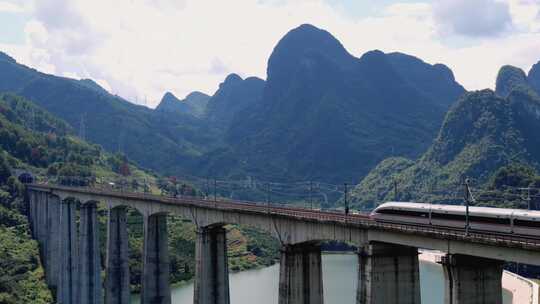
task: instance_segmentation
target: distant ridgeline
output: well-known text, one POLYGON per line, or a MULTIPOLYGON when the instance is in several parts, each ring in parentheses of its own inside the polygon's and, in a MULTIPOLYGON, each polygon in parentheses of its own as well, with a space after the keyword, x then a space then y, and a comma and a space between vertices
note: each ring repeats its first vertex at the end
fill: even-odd
MULTIPOLYGON (((54 294, 46 288, 37 243, 31 239, 27 219, 27 206, 23 203, 24 189, 14 174, 15 169, 29 171, 38 176, 60 184, 83 186, 104 180, 109 181, 134 180, 144 181, 165 188, 170 187, 170 181, 140 169, 121 155, 113 155, 104 151, 100 146, 87 143, 73 135, 73 129, 65 122, 23 98, 12 94, 0 94, 0 267, 1 271, 0 290, 0 303, 52 303, 54 294)), ((229 237, 231 244, 230 268, 234 271, 273 264, 278 255, 278 243, 270 237, 255 230, 229 226, 229 237)), ((192 279, 194 273, 194 245, 195 233, 194 226, 186 223, 179 219, 171 219, 168 224, 171 253, 171 266, 175 270, 171 278, 173 282, 192 279)), ((142 216, 134 213, 134 221, 130 221, 129 227, 133 233, 130 237, 130 269, 133 289, 138 290, 140 283, 142 240, 142 216)), ((197 195, 202 193, 188 185, 182 185, 182 194, 197 195)), ((100 228, 102 244, 104 250, 106 226, 102 224, 100 228)), ((106 209, 101 209, 99 215, 102 220, 105 216, 106 209)), ((149 191, 159 191, 159 189, 149 189, 149 191)), ((135 187, 132 183, 126 187, 135 187)))
POLYGON ((133 104, 108 92, 91 80, 76 80, 44 74, 20 64, 6 55, 0 56, 0 91, 13 92, 29 99, 65 121, 75 130, 85 127, 85 138, 104 147, 107 151, 124 153, 139 165, 166 175, 178 175, 186 173, 203 177, 246 179, 250 176, 261 179, 282 181, 309 180, 339 183, 360 179, 380 161, 388 156, 418 157, 434 139, 448 108, 464 91, 447 67, 440 64, 430 65, 415 57, 399 53, 368 52, 359 58, 353 56, 329 33, 310 25, 303 25, 292 30, 279 41, 269 59, 267 81, 252 76, 244 79, 235 74, 228 75, 212 97, 196 91, 182 100, 169 93, 165 94, 161 103, 155 110, 133 104))
MULTIPOLYGON (((108 151, 122 153, 139 166, 151 169, 163 176, 192 176, 201 191, 208 191, 211 179, 230 181, 230 190, 221 189, 221 195, 264 200, 269 198, 271 191, 260 190, 270 184, 256 185, 261 180, 283 183, 316 181, 320 189, 327 182, 336 197, 343 192, 335 184, 362 182, 355 189, 352 198, 355 205, 369 208, 379 201, 391 199, 397 182, 401 199, 428 199, 451 202, 453 194, 426 194, 435 191, 457 191, 462 176, 473 176, 475 184, 485 186, 490 177, 502 166, 518 161, 538 169, 540 143, 533 133, 538 124, 537 104, 540 87, 540 64, 535 65, 527 75, 516 67, 503 67, 497 81, 497 90, 466 93, 449 68, 441 64, 428 64, 415 57, 400 53, 367 52, 358 58, 352 55, 328 32, 309 25, 302 25, 288 32, 276 45, 268 61, 266 80, 253 77, 243 78, 235 74, 228 75, 212 96, 196 91, 181 99, 167 92, 156 110, 133 104, 108 92, 91 80, 76 80, 44 74, 19 64, 6 55, 0 56, 0 91, 11 91, 26 97, 68 123, 71 129, 83 131, 87 140, 102 146, 108 151)), ((307 200, 308 183, 291 186, 292 191, 307 200)), ((325 192, 326 206, 331 205, 325 192)))
POLYGON ((477 204, 526 208, 529 194, 534 207, 540 208, 540 180, 537 173, 540 168, 540 103, 540 65, 536 64, 527 75, 520 69, 508 66, 501 68, 497 80, 496 91, 486 90, 467 93, 449 110, 437 137, 429 149, 416 161, 403 158, 389 158, 383 161, 372 170, 353 191, 354 204, 366 208, 371 208, 376 204, 393 199, 432 202, 463 202, 462 182, 464 177, 469 177, 477 191, 477 204))

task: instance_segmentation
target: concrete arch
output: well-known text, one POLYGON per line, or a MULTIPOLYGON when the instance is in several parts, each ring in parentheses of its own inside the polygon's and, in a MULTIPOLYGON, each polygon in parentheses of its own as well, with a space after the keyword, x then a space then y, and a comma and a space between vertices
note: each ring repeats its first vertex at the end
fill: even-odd
POLYGON ((94 204, 94 205, 98 206, 97 205, 103 202, 100 201, 94 200, 89 200, 87 201, 79 201, 80 206, 82 207, 94 204))
POLYGON ((284 245, 291 245, 327 241, 334 241, 351 243, 359 247, 368 242, 368 236, 366 231, 349 227, 335 223, 323 223, 312 221, 297 221, 282 217, 268 217, 270 225, 266 230, 274 234, 280 241, 284 245))
POLYGON ((235 225, 231 223, 220 222, 216 222, 206 226, 201 226, 198 228, 210 229, 223 227, 227 225, 235 225))
POLYGON ((146 215, 165 213, 191 220, 198 227, 212 227, 233 224, 255 228, 264 231, 268 233, 280 241, 282 245, 289 244, 298 244, 306 242, 330 240, 346 242, 361 246, 367 242, 367 231, 336 223, 323 223, 316 221, 300 221, 277 215, 240 213, 234 212, 228 212, 217 209, 194 207, 169 204, 163 204, 155 205, 147 204, 146 215))
POLYGON ((147 208, 143 205, 139 203, 133 202, 124 202, 110 201, 106 201, 104 202, 108 209, 111 210, 119 208, 130 208, 135 210, 144 217, 148 215, 147 208))
POLYGON ((65 203, 75 203, 79 205, 82 205, 82 202, 86 200, 81 200, 80 198, 73 196, 66 196, 64 197, 60 197, 60 202, 65 203))
POLYGON ((165 216, 174 215, 169 212, 165 211, 162 211, 153 213, 147 215, 147 217, 160 216, 165 216))

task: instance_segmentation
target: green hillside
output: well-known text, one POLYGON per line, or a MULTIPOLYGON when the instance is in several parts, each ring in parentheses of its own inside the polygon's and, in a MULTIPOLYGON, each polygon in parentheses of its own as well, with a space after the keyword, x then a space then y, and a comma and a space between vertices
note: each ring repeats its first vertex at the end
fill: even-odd
POLYGON ((523 72, 511 67, 502 67, 497 83, 497 94, 489 89, 465 94, 447 114, 438 136, 428 150, 416 161, 400 158, 392 158, 384 160, 373 170, 362 181, 354 190, 352 196, 355 205, 364 208, 371 208, 376 204, 396 198, 394 186, 397 182, 397 199, 433 202, 461 202, 463 177, 471 177, 476 187, 494 188, 492 180, 499 169, 514 164, 524 164, 537 170, 540 168, 540 137, 536 134, 540 127, 540 98, 528 85, 523 72))
MULTIPOLYGON (((45 285, 36 242, 31 239, 27 220, 25 215, 27 211, 22 199, 23 195, 23 187, 12 174, 16 168, 33 171, 41 179, 47 178, 49 182, 80 186, 111 181, 117 183, 126 180, 125 186, 143 191, 140 181, 146 180, 151 186, 148 191, 172 191, 173 183, 161 177, 140 169, 130 162, 122 155, 113 155, 106 152, 99 146, 87 143, 74 136, 72 130, 67 124, 21 97, 10 94, 0 95, 0 274, 0 303, 50 303, 52 295, 45 285), (139 184, 135 186, 134 180, 138 180, 139 184)), ((230 248, 230 265, 233 272, 274 263, 278 255, 278 242, 270 237, 252 229, 236 227, 228 227, 230 248)), ((172 216, 169 221, 169 233, 172 275, 172 284, 191 279, 194 275, 194 250, 195 230, 194 225, 172 216)), ((136 290, 140 287, 140 276, 142 265, 142 215, 133 212, 129 222, 130 236, 130 266, 132 287, 136 290)), ((103 261, 106 237, 106 209, 101 205, 99 214, 103 261)), ((196 195, 201 193, 189 185, 179 182, 176 186, 183 194, 196 195)))
POLYGON ((177 172, 189 165, 192 160, 214 146, 217 137, 214 130, 202 124, 200 120, 190 114, 178 113, 172 115, 134 104, 107 92, 94 82, 87 80, 77 80, 45 74, 20 64, 5 54, 0 57, 0 92, 11 92, 24 97, 66 122, 77 130, 84 120, 86 140, 100 145, 110 152, 121 152, 141 166, 165 173, 177 172))
POLYGON ((169 113, 181 116, 187 114, 192 115, 196 117, 201 117, 206 114, 206 109, 208 102, 211 97, 203 93, 195 91, 189 94, 182 100, 180 100, 170 92, 165 93, 161 100, 159 105, 155 108, 156 112, 169 113))

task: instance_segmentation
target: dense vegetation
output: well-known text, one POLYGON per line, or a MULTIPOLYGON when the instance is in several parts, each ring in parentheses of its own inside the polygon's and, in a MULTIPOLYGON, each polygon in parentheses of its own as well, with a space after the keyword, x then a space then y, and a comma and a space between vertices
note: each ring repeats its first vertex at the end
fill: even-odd
MULTIPOLYGON (((276 239, 269 235, 248 227, 226 226, 227 232, 229 267, 230 271, 234 272, 266 266, 270 266, 276 262, 279 256, 279 245, 276 239)), ((171 267, 171 283, 176 284, 188 281, 194 278, 195 272, 195 253, 196 227, 188 221, 178 217, 170 216, 168 222, 169 251, 171 267)), ((131 283, 134 291, 140 291, 141 273, 142 269, 143 223, 142 216, 133 210, 130 211, 128 223, 129 234, 131 283)))
MULTIPOLYGON (((173 178, 163 178, 137 168, 123 155, 114 155, 104 152, 101 147, 87 143, 72 135, 72 131, 67 124, 22 98, 11 94, 0 95, 0 303, 52 303, 51 294, 43 280, 43 269, 41 268, 37 243, 31 239, 23 199, 23 187, 12 174, 14 168, 29 170, 37 174, 39 178, 63 184, 76 185, 84 185, 113 181, 120 186, 140 191, 160 192, 167 195, 201 195, 201 192, 187 184, 173 178), (143 179, 149 186, 142 185, 143 179)), ((231 270, 237 271, 274 263, 279 254, 277 241, 268 236, 248 228, 229 227, 230 262, 231 270)), ((176 283, 191 279, 194 274, 194 249, 195 229, 193 225, 175 217, 170 217, 168 224, 172 282, 176 283)), ((142 216, 132 209, 129 220, 129 234, 131 282, 135 291, 140 287, 140 278, 142 266, 142 216)), ((106 209, 100 205, 99 214, 101 237, 102 261, 105 262, 106 230, 106 209)))
POLYGON ((508 208, 531 209, 540 210, 540 176, 537 171, 533 168, 523 164, 515 163, 499 168, 486 183, 488 192, 482 193, 475 199, 477 204, 481 206, 495 206, 508 208))
POLYGON ((24 189, 15 177, 11 175, 10 168, 3 151, 0 155, 0 303, 12 304, 19 303, 37 303, 41 304, 52 303, 52 295, 44 281, 44 271, 40 262, 38 246, 37 242, 31 238, 28 219, 21 214, 26 211, 22 200, 24 189))

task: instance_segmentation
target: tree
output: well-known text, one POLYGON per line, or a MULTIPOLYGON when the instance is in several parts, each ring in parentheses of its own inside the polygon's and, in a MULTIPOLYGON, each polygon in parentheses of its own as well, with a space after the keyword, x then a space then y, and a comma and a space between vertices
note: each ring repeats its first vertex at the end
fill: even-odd
POLYGON ((0 184, 5 184, 10 176, 11 176, 11 171, 7 161, 3 155, 0 155, 0 184))
POLYGON ((528 187, 533 181, 536 174, 534 169, 530 167, 523 164, 515 163, 517 164, 511 164, 507 166, 501 167, 493 176, 491 182, 491 187, 494 189, 502 189, 506 187, 528 187))

